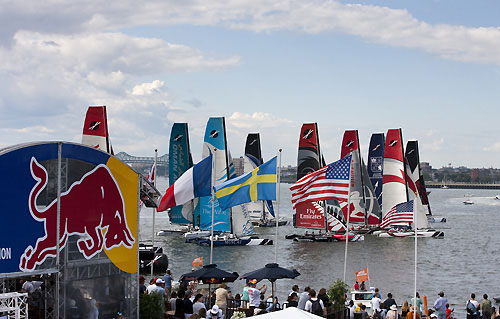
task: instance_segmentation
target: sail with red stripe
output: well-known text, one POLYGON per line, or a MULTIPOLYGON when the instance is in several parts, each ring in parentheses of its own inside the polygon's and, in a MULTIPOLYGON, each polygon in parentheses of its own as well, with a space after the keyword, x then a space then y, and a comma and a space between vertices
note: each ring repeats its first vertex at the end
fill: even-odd
MULTIPOLYGON (((344 132, 341 150, 341 158, 343 158, 352 152, 352 170, 351 187, 349 224, 365 224, 365 218, 366 214, 365 203, 364 188, 362 176, 360 151, 359 148, 359 138, 357 130, 347 130, 344 132)), ((342 210, 345 218, 347 221, 347 211, 348 213, 347 205, 343 205, 342 210)))
POLYGON ((83 128, 82 144, 90 146, 108 153, 113 154, 113 152, 109 138, 108 126, 106 110, 106 106, 89 106, 86 115, 83 128))
POLYGON ((387 133, 384 150, 383 173, 383 195, 382 216, 384 217, 395 206, 400 203, 407 202, 408 200, 406 181, 405 166, 403 160, 403 154, 402 134, 401 129, 389 129, 387 133))

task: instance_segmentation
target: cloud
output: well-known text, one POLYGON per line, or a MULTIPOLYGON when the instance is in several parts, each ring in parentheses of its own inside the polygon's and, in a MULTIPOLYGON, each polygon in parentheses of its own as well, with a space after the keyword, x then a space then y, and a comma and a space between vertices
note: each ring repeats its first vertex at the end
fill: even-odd
POLYGON ((442 150, 442 146, 444 145, 445 141, 445 139, 443 138, 438 138, 440 139, 430 140, 424 140, 426 141, 422 142, 422 146, 421 149, 426 149, 436 151, 442 150))
POLYGON ((164 84, 164 82, 159 80, 154 80, 153 82, 147 83, 143 83, 139 85, 137 85, 133 88, 132 93, 134 95, 150 95, 154 92, 159 90, 164 84))
MULTIPOLYGON (((431 24, 417 19, 404 9, 393 9, 381 6, 357 4, 344 4, 338 1, 326 0, 303 1, 299 0, 272 0, 206 1, 202 0, 182 1, 152 1, 140 6, 130 0, 108 2, 105 7, 96 1, 86 1, 77 3, 60 1, 38 2, 20 0, 4 5, 0 14, 0 19, 5 27, 0 33, 0 43, 11 41, 15 34, 22 30, 51 34, 67 34, 117 32, 122 29, 143 26, 182 25, 187 24, 199 26, 223 26, 227 28, 249 30, 256 32, 271 32, 285 30, 316 34, 338 32, 361 37, 367 41, 398 47, 417 49, 452 60, 500 65, 500 27, 467 27, 459 25, 439 24, 431 24)), ((142 41, 143 45, 155 51, 156 42, 153 38, 150 42, 142 41)), ((183 65, 200 62, 192 55, 190 59, 183 59, 183 65)), ((135 59, 131 58, 115 62, 130 66, 135 59)), ((148 60, 143 68, 150 68, 153 62, 148 60)), ((237 63, 238 58, 233 58, 230 64, 237 63)), ((99 46, 99 50, 106 50, 106 46, 99 46)), ((122 48, 127 49, 128 45, 124 43, 122 48)), ((172 50, 183 50, 172 46, 172 50)))
POLYGON ((483 151, 490 152, 499 152, 500 150, 500 142, 498 142, 493 144, 492 144, 488 146, 482 148, 483 151))

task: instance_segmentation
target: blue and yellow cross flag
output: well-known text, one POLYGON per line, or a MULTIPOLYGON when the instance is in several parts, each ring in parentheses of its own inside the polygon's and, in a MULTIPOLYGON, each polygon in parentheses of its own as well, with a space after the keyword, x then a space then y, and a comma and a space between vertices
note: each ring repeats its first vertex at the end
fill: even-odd
POLYGON ((215 186, 214 187, 216 197, 222 210, 244 203, 259 200, 276 200, 277 166, 277 157, 275 157, 256 168, 253 171, 215 186))

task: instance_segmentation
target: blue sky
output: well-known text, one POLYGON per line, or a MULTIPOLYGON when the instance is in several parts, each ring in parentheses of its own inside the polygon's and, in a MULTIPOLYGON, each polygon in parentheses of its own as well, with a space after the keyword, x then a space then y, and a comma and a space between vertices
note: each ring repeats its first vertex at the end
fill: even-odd
POLYGON ((272 156, 283 147, 283 164, 296 165, 299 129, 302 122, 318 122, 322 150, 328 163, 338 159, 343 130, 358 129, 363 154, 366 149, 371 133, 402 127, 404 140, 419 139, 421 160, 438 167, 445 165, 477 167, 500 167, 500 138, 498 102, 500 98, 500 29, 498 18, 500 3, 495 1, 335 1, 320 0, 157 1, 144 2, 139 8, 134 1, 109 1, 105 7, 99 2, 71 3, 64 1, 39 2, 22 0, 3 4, 0 14, 0 82, 3 88, 0 97, 0 147, 20 143, 41 140, 57 140, 80 141, 84 115, 88 105, 107 105, 111 138, 115 150, 143 156, 151 155, 156 147, 162 155, 167 152, 171 125, 175 122, 189 122, 192 151, 195 161, 200 160, 204 128, 209 116, 226 116, 229 146, 234 157, 242 156, 246 134, 260 131, 265 159, 272 156))

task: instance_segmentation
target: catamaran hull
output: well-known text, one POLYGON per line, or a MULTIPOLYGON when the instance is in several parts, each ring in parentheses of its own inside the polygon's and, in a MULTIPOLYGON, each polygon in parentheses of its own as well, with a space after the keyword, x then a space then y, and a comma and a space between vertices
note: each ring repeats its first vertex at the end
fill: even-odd
MULTIPOLYGON (((276 222, 271 220, 265 221, 257 220, 253 220, 252 223, 253 226, 258 227, 276 227, 276 222)), ((278 226, 284 226, 288 224, 288 221, 286 220, 281 220, 278 222, 278 226)))
POLYGON ((447 221, 446 218, 442 217, 428 217, 428 222, 431 223, 445 223, 447 221))
MULTIPOLYGON (((407 231, 409 232, 383 232, 378 235, 378 237, 386 238, 407 237, 415 237, 415 233, 411 231, 407 231)), ((440 238, 444 237, 444 232, 440 231, 430 230, 426 231, 417 231, 417 237, 431 237, 440 238)))
MULTIPOLYGON (((273 245, 273 240, 269 239, 261 239, 248 238, 244 239, 235 239, 217 240, 213 241, 213 245, 216 246, 242 246, 269 245, 273 245)), ((197 244, 201 246, 208 246, 212 245, 210 239, 201 239, 197 241, 197 244)))
MULTIPOLYGON (((286 239, 291 239, 297 242, 337 242, 341 241, 346 242, 346 234, 320 235, 315 234, 309 235, 302 235, 294 234, 285 236, 286 239)), ((350 242, 363 241, 365 236, 355 234, 350 234, 348 237, 350 242)))

